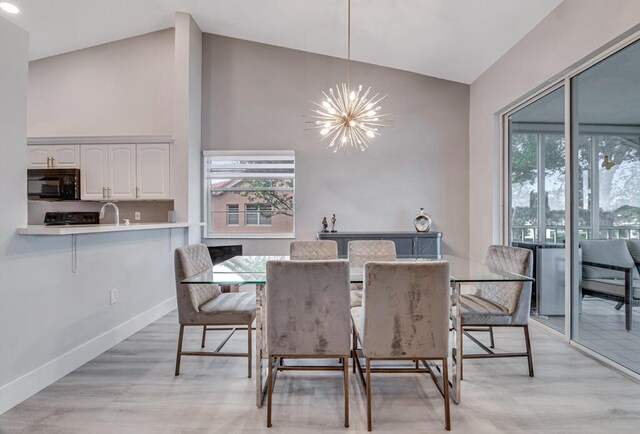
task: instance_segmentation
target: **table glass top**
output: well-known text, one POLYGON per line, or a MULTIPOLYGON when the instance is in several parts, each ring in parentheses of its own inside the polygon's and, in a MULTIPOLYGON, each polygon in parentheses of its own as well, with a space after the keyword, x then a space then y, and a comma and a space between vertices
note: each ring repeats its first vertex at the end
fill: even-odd
MULTIPOLYGON (((271 260, 289 260, 289 256, 236 256, 202 272, 184 279, 181 283, 188 284, 262 284, 266 283, 266 263, 271 260)), ((484 264, 472 262, 461 258, 449 255, 445 255, 438 258, 403 258, 396 261, 401 262, 415 262, 446 261, 450 262, 451 281, 460 283, 469 282, 533 281, 532 278, 512 273, 502 272, 489 268, 484 264)), ((351 282, 363 282, 363 268, 351 268, 351 282)))

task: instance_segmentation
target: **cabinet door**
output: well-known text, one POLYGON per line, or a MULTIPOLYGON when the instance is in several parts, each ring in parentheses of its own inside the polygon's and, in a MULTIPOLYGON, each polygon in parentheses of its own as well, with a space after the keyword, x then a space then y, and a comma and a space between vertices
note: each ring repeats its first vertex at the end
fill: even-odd
POLYGON ((101 200, 106 199, 106 190, 108 186, 108 145, 83 145, 81 148, 81 200, 101 200))
POLYGON ((136 158, 137 164, 137 177, 138 199, 170 199, 170 144, 146 144, 144 145, 137 145, 137 154, 136 158))
POLYGON ((79 145, 53 145, 51 155, 53 159, 53 168, 78 168, 80 164, 80 154, 79 145))
POLYGON ((43 169, 49 168, 49 157, 51 157, 51 146, 46 145, 42 146, 27 146, 27 156, 28 168, 37 169, 43 169))
POLYGON ((136 145, 109 145, 109 156, 108 199, 128 200, 135 199, 136 195, 136 145))

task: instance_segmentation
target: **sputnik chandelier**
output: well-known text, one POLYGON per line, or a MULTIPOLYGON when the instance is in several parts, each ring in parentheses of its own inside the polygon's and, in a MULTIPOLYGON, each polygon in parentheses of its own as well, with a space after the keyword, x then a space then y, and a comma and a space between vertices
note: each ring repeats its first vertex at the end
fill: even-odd
POLYGON ((317 107, 308 109, 313 113, 310 117, 315 119, 313 129, 320 129, 321 141, 329 140, 328 147, 335 152, 342 148, 348 147, 364 151, 375 137, 380 135, 377 128, 387 126, 389 121, 384 120, 389 114, 380 114, 381 106, 377 105, 388 95, 381 96, 377 93, 373 93, 370 87, 362 93, 363 86, 359 85, 356 91, 350 89, 351 34, 351 0, 348 0, 348 45, 347 68, 347 83, 342 83, 341 86, 336 85, 335 89, 329 89, 329 94, 322 92, 325 98, 321 103, 311 102, 317 107))

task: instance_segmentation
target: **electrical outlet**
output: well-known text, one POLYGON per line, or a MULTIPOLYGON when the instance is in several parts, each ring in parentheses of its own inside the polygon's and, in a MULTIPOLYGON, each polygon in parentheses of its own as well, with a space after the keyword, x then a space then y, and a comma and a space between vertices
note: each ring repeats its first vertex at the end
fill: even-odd
POLYGON ((135 211, 134 216, 134 220, 136 221, 140 221, 141 219, 141 213, 139 211, 135 211))
POLYGON ((118 289, 116 288, 114 288, 110 290, 110 304, 112 305, 118 302, 119 298, 118 289))

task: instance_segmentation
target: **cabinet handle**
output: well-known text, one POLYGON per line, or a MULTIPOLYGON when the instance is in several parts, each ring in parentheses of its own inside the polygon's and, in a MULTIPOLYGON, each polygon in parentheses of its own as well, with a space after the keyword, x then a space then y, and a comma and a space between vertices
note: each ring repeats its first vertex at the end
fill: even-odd
POLYGON ((111 188, 109 187, 107 187, 107 197, 110 198, 111 198, 111 188))
POLYGON ((51 157, 51 167, 54 168, 55 166, 55 158, 53 157, 51 157))
POLYGON ((140 196, 140 188, 138 187, 136 187, 136 198, 139 198, 140 196))
POLYGON ((106 189, 104 186, 102 189, 102 195, 103 199, 106 198, 106 189))
POLYGON ((51 166, 51 157, 47 157, 47 168, 50 168, 51 166))

